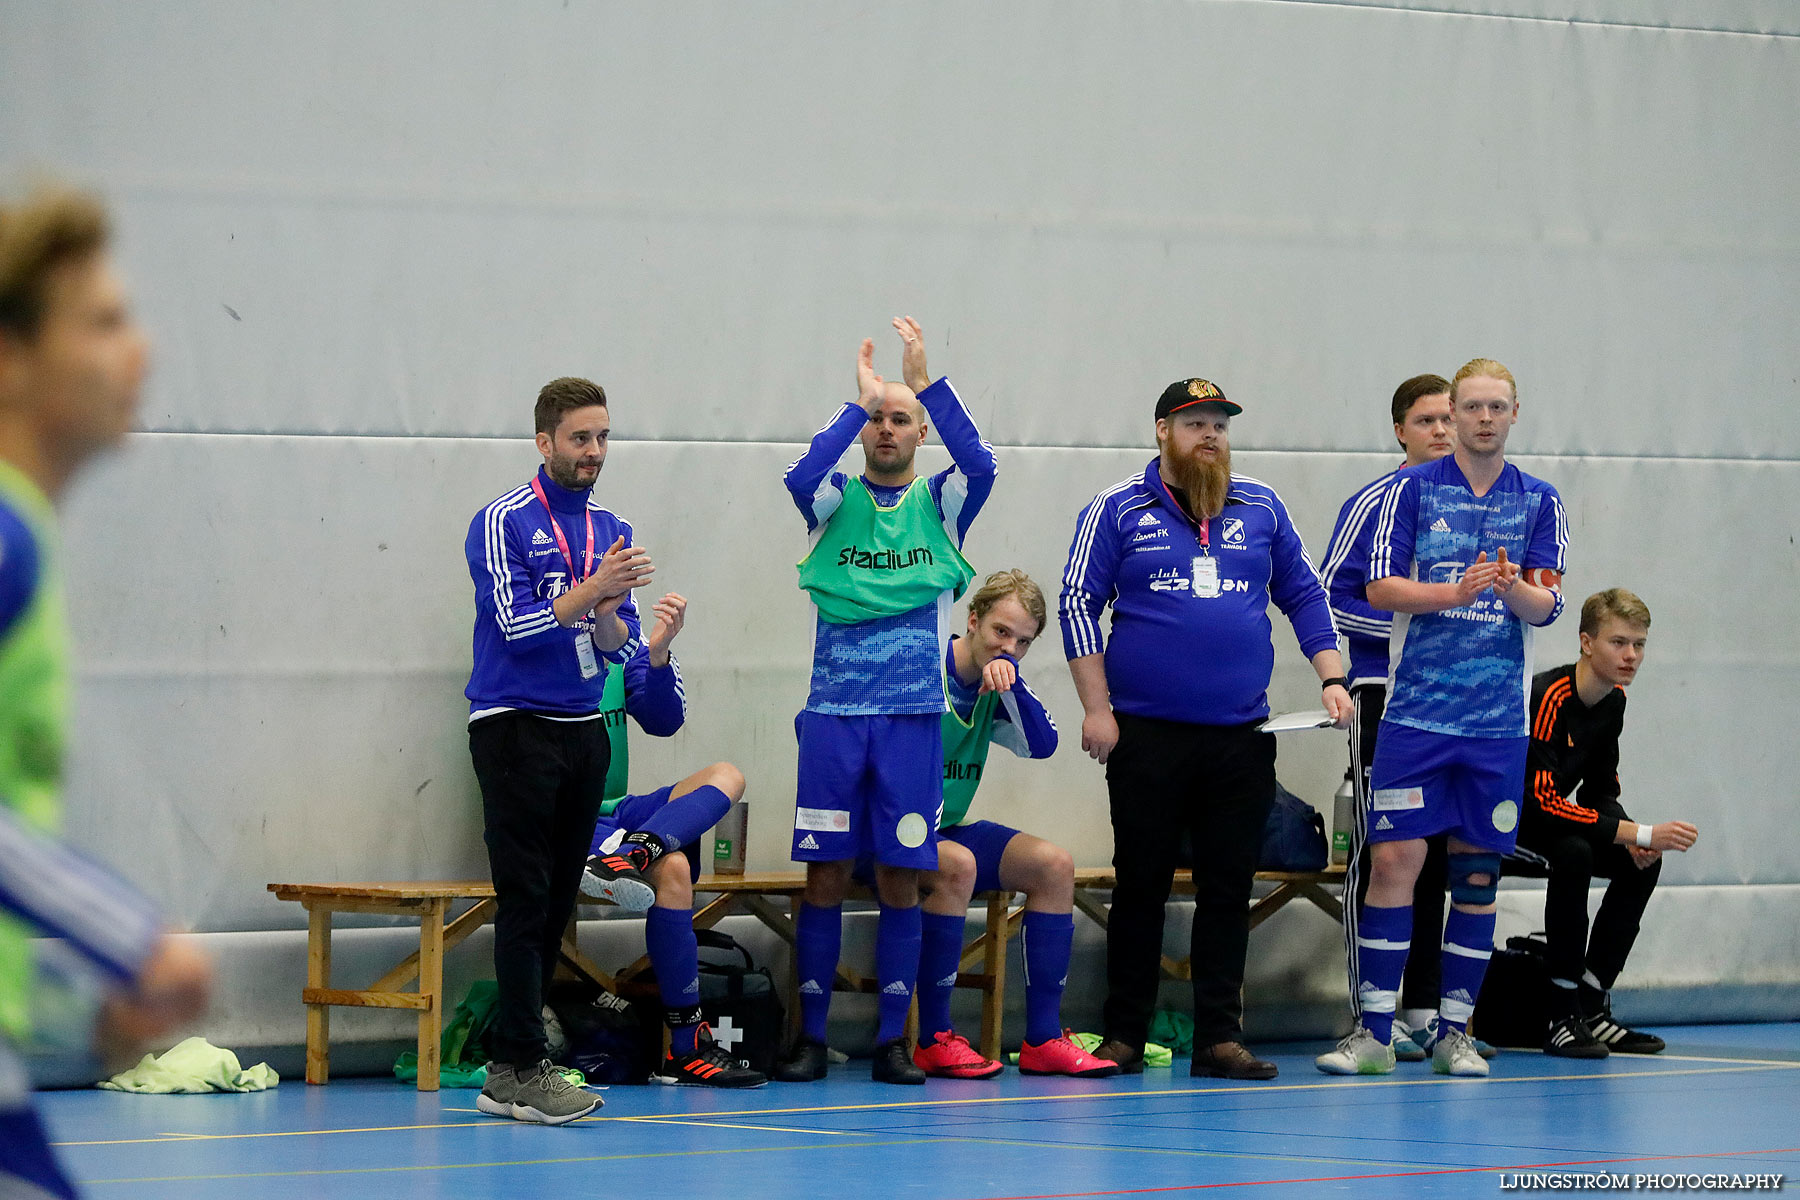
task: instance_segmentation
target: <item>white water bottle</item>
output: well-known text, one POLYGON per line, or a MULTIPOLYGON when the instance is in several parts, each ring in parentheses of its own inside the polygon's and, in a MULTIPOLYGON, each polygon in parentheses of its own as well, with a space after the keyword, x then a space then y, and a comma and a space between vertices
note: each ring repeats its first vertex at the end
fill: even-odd
POLYGON ((739 800, 732 805, 714 828, 713 835, 712 872, 719 875, 744 875, 746 858, 745 841, 747 826, 747 801, 739 800))
POLYGON ((1334 794, 1333 827, 1331 862, 1335 865, 1345 865, 1348 859, 1356 802, 1356 790, 1348 769, 1340 786, 1334 794))

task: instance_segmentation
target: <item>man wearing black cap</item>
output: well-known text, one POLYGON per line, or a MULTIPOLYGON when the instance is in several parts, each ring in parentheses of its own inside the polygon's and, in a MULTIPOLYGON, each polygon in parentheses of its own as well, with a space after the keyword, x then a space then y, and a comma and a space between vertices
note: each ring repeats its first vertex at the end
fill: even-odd
POLYGON ((1165 389, 1155 408, 1158 455, 1142 472, 1100 493, 1080 514, 1058 605, 1065 650, 1084 710, 1082 748, 1107 768, 1117 882, 1108 929, 1108 983, 1103 1044, 1095 1054, 1138 1072, 1158 986, 1164 910, 1177 862, 1180 831, 1189 833, 1196 894, 1191 953, 1196 1033, 1192 1074, 1241 1079, 1273 1079, 1276 1067, 1253 1056, 1242 1043, 1242 986, 1248 934, 1248 901, 1275 786, 1275 738, 1258 728, 1269 715, 1266 693, 1274 665, 1269 600, 1284 612, 1323 684, 1322 706, 1340 727, 1347 727, 1352 711, 1325 592, 1278 494, 1264 483, 1230 472, 1229 422, 1242 408, 1206 379, 1185 379, 1165 389), (1111 639, 1103 641, 1099 618, 1112 603, 1111 639))

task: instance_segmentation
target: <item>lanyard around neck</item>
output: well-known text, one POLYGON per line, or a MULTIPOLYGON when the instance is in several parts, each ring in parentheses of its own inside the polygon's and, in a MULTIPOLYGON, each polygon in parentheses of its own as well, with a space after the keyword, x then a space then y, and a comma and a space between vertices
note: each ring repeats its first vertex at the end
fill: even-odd
POLYGON ((534 476, 530 485, 536 496, 543 505, 549 518, 556 543, 570 569, 572 585, 580 583, 593 573, 595 550, 595 536, 591 509, 584 504, 584 513, 586 520, 585 569, 577 576, 573 556, 565 535, 555 518, 540 479, 534 476))
POLYGON ((1186 509, 1175 496, 1166 481, 1162 480, 1159 475, 1158 482, 1164 491, 1174 509, 1196 526, 1200 543, 1203 553, 1209 553, 1209 542, 1208 523, 1206 519, 1195 519, 1188 513, 1186 509))

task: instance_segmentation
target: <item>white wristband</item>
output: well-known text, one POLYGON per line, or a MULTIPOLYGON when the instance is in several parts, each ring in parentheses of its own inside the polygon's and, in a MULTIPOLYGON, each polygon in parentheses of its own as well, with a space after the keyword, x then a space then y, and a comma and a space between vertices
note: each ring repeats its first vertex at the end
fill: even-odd
POLYGON ((1652 848, 1652 826, 1642 823, 1637 823, 1636 843, 1639 848, 1652 848))

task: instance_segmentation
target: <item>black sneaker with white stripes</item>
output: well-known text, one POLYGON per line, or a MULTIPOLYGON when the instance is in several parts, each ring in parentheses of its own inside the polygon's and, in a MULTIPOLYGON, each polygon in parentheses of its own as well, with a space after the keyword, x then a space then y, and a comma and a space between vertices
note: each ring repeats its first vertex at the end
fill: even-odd
POLYGON ((1603 1059, 1609 1056, 1608 1047, 1596 1038, 1580 1015, 1566 1015, 1551 1021, 1543 1049, 1549 1055, 1578 1059, 1603 1059))
POLYGON ((1666 1042, 1658 1036, 1628 1028, 1615 1020, 1609 1010, 1588 1021, 1589 1028, 1597 1041, 1613 1052, 1644 1054, 1652 1054, 1660 1052, 1666 1048, 1666 1042))

